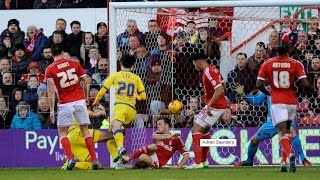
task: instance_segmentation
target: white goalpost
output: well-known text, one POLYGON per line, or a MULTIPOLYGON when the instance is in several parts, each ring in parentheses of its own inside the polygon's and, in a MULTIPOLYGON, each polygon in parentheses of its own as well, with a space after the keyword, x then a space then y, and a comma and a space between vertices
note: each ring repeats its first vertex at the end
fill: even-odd
MULTIPOLYGON (((320 25, 320 1, 310 0, 261 0, 257 1, 243 0, 227 0, 225 1, 187 1, 149 2, 109 2, 109 8, 109 70, 110 74, 117 72, 119 66, 118 61, 119 53, 140 53, 135 50, 142 47, 148 55, 144 60, 136 60, 140 63, 138 69, 132 70, 139 75, 146 85, 146 89, 149 101, 138 110, 139 118, 143 119, 134 124, 131 147, 133 151, 143 145, 149 137, 144 137, 145 127, 154 127, 154 123, 148 124, 150 118, 160 114, 157 110, 166 108, 169 100, 177 99, 184 103, 185 109, 183 113, 190 107, 191 98, 197 99, 197 109, 201 108, 203 91, 200 83, 201 79, 191 64, 186 62, 198 48, 204 48, 207 54, 211 50, 207 50, 208 42, 201 39, 203 29, 207 32, 207 36, 211 36, 208 30, 211 19, 215 19, 218 24, 216 28, 222 32, 211 40, 217 45, 212 57, 211 62, 219 67, 223 78, 227 81, 229 72, 235 68, 236 62, 235 58, 238 53, 244 53, 251 57, 255 56, 255 50, 257 43, 268 44, 270 39, 270 34, 275 31, 279 34, 284 33, 285 28, 284 22, 299 22, 295 30, 309 32, 308 21, 315 17, 320 25), (139 46, 132 50, 129 40, 130 34, 126 31, 128 22, 134 20, 140 32, 147 35, 150 30, 148 26, 149 20, 156 20, 162 31, 153 39, 142 39, 138 35, 139 46), (155 78, 148 71, 157 63, 161 67, 160 74, 157 80, 149 78, 155 78), (178 45, 182 37, 187 37, 188 45, 180 54, 178 45), (183 33, 187 31, 186 26, 190 22, 195 23, 194 34, 188 35, 183 33), (166 53, 159 49, 160 44, 159 35, 166 39, 166 53), (121 33, 125 33, 125 38, 119 37, 121 33), (166 87, 170 92, 163 91, 166 87), (154 111, 154 103, 157 107, 154 111)), ((228 128, 216 126, 212 137, 218 138, 225 137, 224 132, 231 137, 237 133, 240 143, 236 148, 212 148, 210 152, 211 158, 215 165, 229 165, 244 160, 247 156, 246 148, 254 131, 248 130, 240 130, 236 127, 228 128)), ((259 149, 254 164, 273 165, 280 162, 279 149, 276 138, 264 142, 263 149, 259 149)), ((256 106, 251 105, 251 115, 242 122, 245 127, 258 127, 267 121, 265 104, 256 106)), ((307 142, 307 134, 312 131, 316 137, 315 126, 311 126, 306 129, 299 130, 302 139, 304 151, 320 149, 316 145, 307 142)), ((184 120, 188 115, 181 114, 175 121, 174 128, 188 127, 189 120, 184 120)), ((240 102, 244 99, 237 99, 233 102, 229 99, 229 104, 234 106, 234 116, 241 120, 242 116, 237 114, 241 109, 240 102)), ((112 107, 115 102, 114 89, 110 88, 110 118, 112 114, 112 107)), ((189 134, 186 140, 186 148, 190 151, 192 138, 189 134)), ((320 157, 310 156, 309 161, 320 162, 320 157)), ((311 102, 317 97, 308 97, 311 102)), ((302 100, 306 97, 298 97, 302 100)))

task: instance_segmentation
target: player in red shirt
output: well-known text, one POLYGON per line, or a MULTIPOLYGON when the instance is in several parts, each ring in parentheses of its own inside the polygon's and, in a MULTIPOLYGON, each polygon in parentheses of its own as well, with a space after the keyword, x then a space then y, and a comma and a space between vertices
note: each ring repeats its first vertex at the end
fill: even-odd
POLYGON ((45 77, 47 82, 50 107, 50 117, 52 122, 54 122, 55 90, 56 89, 58 96, 59 103, 58 101, 57 123, 60 140, 63 149, 68 159, 67 169, 72 170, 77 160, 73 157, 70 142, 67 136, 69 126, 73 125, 73 118, 77 119, 83 136, 91 157, 93 169, 98 169, 99 167, 95 152, 93 139, 88 130, 88 125, 90 124, 90 120, 87 111, 85 96, 84 92, 80 83, 82 80, 85 91, 87 90, 87 84, 89 84, 90 80, 86 75, 84 70, 80 64, 72 60, 66 59, 63 56, 63 51, 60 45, 53 45, 51 49, 54 58, 54 62, 48 66, 45 73, 45 77))
POLYGON ((271 95, 271 114, 273 123, 278 133, 279 137, 279 141, 282 151, 282 159, 281 166, 286 160, 289 156, 289 169, 291 173, 296 171, 295 159, 295 155, 291 151, 291 141, 290 126, 291 122, 296 116, 297 102, 297 98, 295 90, 294 84, 297 79, 301 81, 302 85, 306 87, 311 87, 304 70, 304 66, 299 61, 292 59, 288 57, 288 52, 289 50, 287 44, 283 44, 276 47, 277 56, 266 61, 261 67, 258 76, 256 85, 261 91, 267 95, 271 95), (265 85, 265 81, 268 81, 270 85, 270 92, 266 90, 265 85))
POLYGON ((169 118, 161 117, 157 119, 157 131, 153 134, 153 138, 154 142, 151 144, 144 146, 130 155, 129 157, 123 156, 124 161, 129 161, 138 158, 137 164, 133 168, 145 168, 149 167, 156 168, 160 168, 164 166, 173 155, 177 150, 184 156, 177 166, 170 167, 173 169, 178 168, 182 168, 189 159, 189 153, 185 150, 183 141, 179 138, 179 134, 174 134, 170 133, 170 125, 171 121, 169 118))
POLYGON ((210 147, 200 147, 200 139, 210 139, 209 129, 218 119, 218 118, 222 116, 225 111, 227 107, 227 103, 224 94, 223 79, 218 69, 213 65, 209 65, 207 61, 208 57, 206 54, 200 53, 193 56, 193 63, 196 70, 203 72, 202 82, 204 90, 205 96, 205 102, 206 106, 199 114, 195 120, 192 128, 193 148, 195 155, 195 163, 191 166, 187 168, 191 169, 195 169, 202 168, 208 165, 207 162, 207 155, 210 147))

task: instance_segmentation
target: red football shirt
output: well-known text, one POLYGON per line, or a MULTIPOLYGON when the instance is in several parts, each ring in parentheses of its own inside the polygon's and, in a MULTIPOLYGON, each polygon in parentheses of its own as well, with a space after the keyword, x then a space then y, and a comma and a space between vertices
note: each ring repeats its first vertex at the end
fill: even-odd
MULTIPOLYGON (((213 65, 209 65, 204 71, 203 78, 202 76, 203 85, 205 96, 205 104, 208 104, 212 98, 215 92, 215 89, 220 86, 222 86, 223 79, 218 69, 213 65)), ((227 102, 225 97, 223 96, 221 96, 216 102, 216 103, 212 105, 212 108, 220 109, 224 109, 227 108, 227 102)))
POLYGON ((68 103, 80 100, 85 99, 84 91, 83 90, 80 84, 80 78, 86 75, 84 70, 80 64, 72 60, 64 59, 60 59, 55 61, 50 65, 48 66, 46 70, 45 75, 46 80, 51 79, 53 79, 54 82, 56 87, 59 99, 59 103, 62 104, 68 103))
MULTIPOLYGON (((183 155, 188 152, 185 150, 183 141, 179 138, 174 138, 176 139, 166 139, 159 141, 154 141, 158 148, 156 152, 159 162, 159 167, 160 167, 164 166, 173 155, 176 152, 174 151, 178 151, 183 155)), ((155 134, 159 134, 161 133, 155 132, 155 134)))
POLYGON ((304 66, 297 60, 286 57, 274 57, 265 62, 261 67, 258 75, 258 79, 263 80, 268 80, 271 90, 270 89, 271 99, 271 104, 290 104, 292 105, 297 104, 297 98, 294 86, 294 84, 297 79, 306 78, 306 75, 304 70, 304 66))

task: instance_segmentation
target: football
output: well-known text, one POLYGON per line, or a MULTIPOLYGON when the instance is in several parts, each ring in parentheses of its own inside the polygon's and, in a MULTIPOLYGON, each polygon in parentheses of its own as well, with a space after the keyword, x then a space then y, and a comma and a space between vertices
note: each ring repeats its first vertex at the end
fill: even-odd
POLYGON ((179 114, 183 109, 183 104, 178 100, 174 100, 170 102, 168 106, 168 108, 170 112, 170 113, 175 114, 179 114))

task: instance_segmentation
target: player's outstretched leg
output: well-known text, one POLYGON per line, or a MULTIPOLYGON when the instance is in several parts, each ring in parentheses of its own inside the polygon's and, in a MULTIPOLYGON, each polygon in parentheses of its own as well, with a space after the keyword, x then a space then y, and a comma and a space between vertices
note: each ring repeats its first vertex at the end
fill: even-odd
POLYGON ((122 155, 126 154, 126 149, 125 149, 123 144, 124 140, 124 129, 120 128, 123 126, 123 122, 115 119, 111 123, 112 130, 116 145, 118 149, 117 153, 114 159, 113 158, 113 162, 118 162, 122 155))
POLYGON ((195 158, 195 163, 192 165, 186 168, 187 169, 197 169, 204 168, 202 161, 202 147, 200 145, 200 139, 201 139, 203 135, 202 132, 204 129, 204 128, 195 122, 193 127, 192 128, 192 134, 193 144, 192 142, 195 158))
POLYGON ((307 160, 303 151, 300 139, 298 135, 296 134, 295 129, 292 125, 290 130, 291 134, 291 138, 292 136, 291 140, 292 146, 295 152, 298 153, 301 161, 304 166, 312 166, 312 164, 307 160))
MULTIPOLYGON (((289 128, 291 121, 286 121, 284 122, 280 122, 280 123, 276 125, 276 128, 279 133, 279 142, 281 147, 282 153, 283 156, 291 158, 289 160, 289 168, 290 172, 295 172, 296 170, 295 161, 295 157, 293 153, 292 155, 291 148, 291 136, 289 128)), ((282 158, 282 162, 284 159, 285 158, 282 158)))

